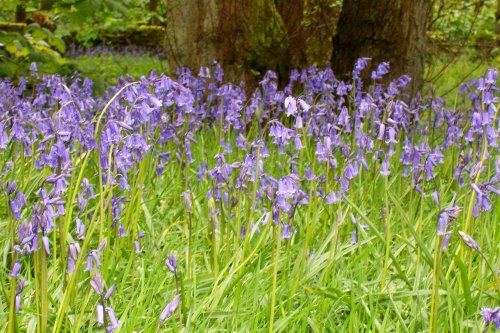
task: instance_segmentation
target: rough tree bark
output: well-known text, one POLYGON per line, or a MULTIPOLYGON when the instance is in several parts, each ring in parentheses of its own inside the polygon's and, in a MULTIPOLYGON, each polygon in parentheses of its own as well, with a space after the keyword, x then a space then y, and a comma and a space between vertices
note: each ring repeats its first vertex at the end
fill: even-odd
POLYGON ((371 67, 364 71, 364 78, 368 79, 372 69, 383 61, 389 61, 391 69, 387 76, 386 81, 404 74, 409 74, 412 78, 409 91, 412 96, 422 87, 423 79, 426 27, 432 0, 345 0, 341 12, 333 45, 332 65, 336 75, 344 78, 351 72, 356 59, 362 57, 372 57, 371 67))
POLYGON ((45 11, 50 11, 53 7, 54 3, 53 0, 41 0, 40 3, 40 10, 45 11))
POLYGON ((333 46, 328 42, 334 34, 339 17, 342 5, 341 1, 337 0, 306 0, 303 25, 305 30, 304 34, 305 38, 305 50, 307 57, 307 64, 315 64, 321 66, 328 64, 331 60, 333 46))
POLYGON ((496 20, 496 27, 495 25, 496 37, 497 47, 500 47, 500 0, 497 0, 497 4, 496 15, 495 14, 496 20))
POLYGON ((186 66, 196 71, 202 66, 210 66, 213 60, 219 61, 225 72, 225 78, 236 82, 244 81, 251 85, 255 84, 257 77, 263 74, 265 70, 271 69, 281 73, 286 70, 282 65, 287 56, 287 43, 286 28, 276 8, 273 0, 180 0, 173 3, 170 0, 167 4, 167 24, 165 44, 165 49, 175 68, 186 66))
POLYGON ((148 5, 148 10, 152 12, 156 12, 158 6, 159 0, 149 0, 148 5))
POLYGON ((307 65, 306 46, 306 37, 303 23, 305 7, 305 0, 275 0, 276 6, 279 13, 283 20, 288 40, 288 48, 287 52, 288 58, 288 64, 290 68, 300 68, 307 65))
POLYGON ((16 6, 15 15, 15 22, 18 23, 25 23, 27 18, 27 15, 25 7, 23 4, 19 4, 16 6))

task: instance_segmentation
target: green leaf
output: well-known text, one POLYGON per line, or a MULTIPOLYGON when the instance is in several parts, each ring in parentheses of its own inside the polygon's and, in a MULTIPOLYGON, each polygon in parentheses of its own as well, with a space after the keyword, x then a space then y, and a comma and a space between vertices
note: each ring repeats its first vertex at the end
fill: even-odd
POLYGON ((9 77, 13 77, 15 76, 18 69, 18 65, 10 62, 4 63, 0 62, 0 77, 5 77, 5 76, 9 77))
POLYGON ((18 58, 26 57, 30 52, 30 48, 26 45, 22 45, 25 44, 18 40, 15 40, 11 43, 6 45, 5 47, 8 52, 18 58))
POLYGON ((61 54, 65 52, 66 48, 66 45, 62 39, 53 35, 51 36, 49 36, 48 41, 49 44, 57 49, 61 54))
POLYGON ((14 32, 8 32, 0 31, 0 43, 6 44, 10 44, 11 43, 15 40, 23 39, 24 38, 21 34, 14 32))
POLYGON ((52 33, 48 30, 39 26, 38 24, 34 23, 28 26, 25 30, 25 32, 31 36, 35 41, 43 40, 47 39, 52 33))
POLYGON ((468 311, 472 312, 473 306, 473 304, 471 292, 471 285, 470 281, 468 277, 468 269, 459 256, 458 256, 453 253, 451 253, 452 256, 457 264, 458 269, 459 268, 461 280, 462 280, 463 291, 465 300, 466 308, 467 306, 468 311))

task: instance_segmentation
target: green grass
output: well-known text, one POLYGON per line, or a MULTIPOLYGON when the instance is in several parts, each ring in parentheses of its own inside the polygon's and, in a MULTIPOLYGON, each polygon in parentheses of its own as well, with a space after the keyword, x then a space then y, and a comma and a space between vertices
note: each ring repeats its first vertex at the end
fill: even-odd
POLYGON ((494 52, 487 56, 475 56, 470 52, 464 52, 457 54, 442 54, 434 56, 427 64, 424 75, 427 89, 430 84, 435 90, 437 96, 440 96, 452 102, 458 94, 458 90, 462 84, 485 74, 488 68, 500 68, 500 55, 494 55, 499 53, 494 52))
POLYGON ((148 74, 153 70, 159 73, 169 73, 170 69, 167 60, 154 57, 146 54, 138 56, 126 55, 118 54, 100 55, 85 55, 70 59, 75 65, 76 70, 81 73, 83 77, 87 77, 93 80, 95 90, 98 95, 103 93, 105 89, 116 84, 119 77, 129 75, 136 79, 148 74))
MULTIPOLYGON (((238 201, 232 209, 206 199, 212 180, 197 182, 197 164, 207 160, 211 169, 215 164, 214 155, 222 150, 216 143, 222 137, 234 143, 235 136, 212 127, 196 134, 197 143, 192 145, 195 163, 185 166, 175 162, 167 164, 162 176, 156 176, 157 161, 150 152, 132 173, 130 193, 121 191, 117 185, 99 183, 101 170, 96 152, 76 160, 68 196, 75 192, 84 176, 96 185, 97 197, 88 204, 93 215, 83 217, 87 228, 86 240, 82 242, 82 253, 95 248, 103 239, 107 240, 100 270, 108 287, 115 283, 117 289, 109 301, 122 322, 119 332, 154 332, 162 309, 176 294, 175 278, 163 263, 171 251, 177 257, 182 307, 160 327, 160 331, 175 332, 426 332, 483 332, 484 326, 480 311, 482 307, 494 307, 499 305, 498 275, 491 272, 485 260, 461 241, 458 230, 466 231, 480 244, 483 254, 496 268, 499 264, 500 238, 498 198, 492 196, 493 210, 471 220, 468 213, 474 191, 468 186, 459 187, 452 176, 458 157, 458 150, 445 151, 445 162, 437 170, 435 182, 421 183, 427 196, 421 196, 412 187, 411 179, 401 177, 402 166, 391 165, 391 175, 386 178, 376 172, 366 172, 360 167, 361 174, 353 181, 346 201, 328 206, 319 197, 312 197, 309 205, 298 207, 291 222, 296 231, 290 240, 281 239, 281 226, 270 221, 263 226, 264 214, 254 211, 254 202, 249 200, 257 188, 231 193, 238 201), (464 209, 454 225, 450 245, 442 252, 436 230, 439 211, 455 202, 464 209), (110 204, 112 195, 127 195, 121 220, 130 232, 125 238, 118 238, 111 224, 110 204), (139 231, 145 231, 147 236, 140 240, 142 252, 136 255, 133 242, 139 231), (221 209, 220 226, 214 230, 210 209, 221 209), (429 194, 436 185, 440 194, 440 206, 436 205, 429 194), (192 206, 188 209, 181 195, 187 191, 191 193, 192 206), (351 233, 356 227, 359 241, 351 245, 351 233), (250 221, 259 224, 260 233, 251 232, 250 221), (241 226, 247 226, 247 237, 240 238, 241 226), (356 218, 356 224, 351 223, 350 214, 356 218)), ((95 309, 99 300, 89 283, 92 273, 84 272, 85 257, 81 254, 78 272, 67 279, 55 249, 49 261, 46 279, 48 299, 47 326, 57 332, 104 332, 96 323, 95 309)), ((27 197, 32 197, 49 170, 33 171, 30 158, 17 157, 13 176, 27 197)), ((338 152, 339 168, 335 171, 329 171, 314 158, 315 142, 304 135, 304 150, 300 153, 299 174, 303 176, 308 165, 316 175, 326 172, 326 188, 331 190, 334 178, 345 163, 338 152)), ((42 297, 34 294, 35 279, 29 279, 18 321, 21 332, 35 332, 40 312, 35 301, 42 297)), ((276 148, 269 144, 270 157, 265 160, 266 173, 277 177, 287 174, 289 155, 279 155, 276 148)), ((11 251, 10 232, 0 233, 3 262, 0 281, 7 281, 11 251)), ((73 228, 77 209, 69 199, 61 225, 73 228)), ((0 323, 7 323, 9 306, 3 301, 0 305, 0 323)), ((480 180, 490 179, 494 172, 493 162, 489 160, 480 180)), ((226 162, 241 161, 246 153, 235 149, 226 162)), ((2 215, 0 229, 9 230, 13 222, 2 215)), ((35 269, 39 263, 26 260, 26 270, 35 269)), ((1 285, 7 300, 10 285, 1 285)), ((255 136, 256 128, 249 129, 249 141, 255 136)), ((4 196, 0 207, 7 212, 6 201, 4 196)), ((306 185, 311 194, 315 192, 315 185, 306 185)), ((122 56, 122 66, 134 66, 133 62, 128 64, 122 56)))
MULTIPOLYGON (((90 77, 95 83, 96 91, 99 95, 108 87, 117 83, 117 78, 128 74, 136 79, 143 75, 147 75, 152 69, 159 73, 170 73, 170 68, 167 60, 146 55, 136 56, 117 54, 103 55, 80 56, 72 59, 76 69, 85 77, 90 77)), ((456 95, 461 84, 478 77, 484 74, 488 68, 500 68, 500 56, 482 57, 472 56, 468 53, 455 56, 451 55, 446 55, 434 56, 427 64, 425 72, 425 77, 426 87, 431 84, 436 91, 437 96, 442 96, 452 101, 456 95)))
MULTIPOLYGON (((191 211, 186 212, 180 196, 183 191, 182 170, 178 164, 171 162, 160 179, 153 174, 156 162, 149 157, 141 163, 140 169, 144 171, 144 199, 132 193, 124 212, 125 223, 134 223, 148 235, 141 241, 143 252, 136 256, 130 237, 120 240, 112 237, 103 255, 102 273, 108 285, 116 284, 117 290, 110 301, 123 323, 120 332, 153 331, 164 305, 175 296, 175 280, 163 262, 171 251, 177 256, 180 273, 183 323, 179 322, 180 311, 161 326, 161 331, 224 331, 257 332, 266 331, 273 321, 273 331, 304 332, 358 332, 365 331, 388 332, 415 332, 428 330, 433 290, 434 256, 433 244, 436 240, 436 222, 438 210, 430 197, 422 197, 409 188, 406 180, 400 177, 389 177, 386 188, 383 177, 365 173, 354 183, 348 200, 344 203, 328 206, 317 200, 304 208, 300 207, 293 221, 296 233, 291 240, 281 240, 279 227, 271 222, 261 227, 261 232, 241 240, 237 229, 251 219, 257 221, 263 217, 258 214, 245 215, 249 204, 244 195, 234 194, 241 200, 234 209, 234 219, 223 221, 214 237, 210 237, 209 203, 205 198, 209 182, 197 183, 195 165, 185 170, 192 182, 193 204, 191 211), (350 244, 350 236, 354 226, 348 217, 351 213, 358 218, 358 223, 370 225, 368 230, 359 228, 359 243, 350 244), (387 223, 380 211, 387 206, 383 194, 386 190, 391 210, 387 223), (391 225, 390 240, 384 234, 384 222, 391 225), (187 227, 188 217, 193 220, 191 236, 187 227), (213 252, 217 258, 218 270, 214 269, 213 252), (387 253, 389 258, 386 268, 383 263, 387 253)), ((465 246, 454 232, 450 246, 442 255, 442 264, 436 269, 439 282, 437 312, 439 316, 437 331, 462 332, 482 332, 480 307, 498 305, 491 275, 481 258, 465 246)), ((97 331, 94 310, 98 300, 89 285, 89 273, 81 272, 76 280, 77 298, 62 323, 61 329, 85 332, 97 331)), ((472 236, 481 243, 485 255, 498 266, 498 254, 500 209, 483 215, 475 221, 472 236)), ((196 161, 215 154, 218 148, 211 145, 215 133, 208 131, 201 136, 195 153, 196 161)), ((29 295, 23 295, 22 327, 33 333, 36 312, 29 295)), ((48 273, 50 299, 61 299, 64 292, 61 288, 62 272, 54 266, 48 273)), ((442 181, 443 207, 453 200, 449 184, 442 181)), ((48 325, 53 327, 59 302, 54 301, 49 312, 48 325)), ((471 191, 459 190, 458 203, 463 205, 471 191)), ((106 199, 105 189, 93 204, 99 209, 101 198, 106 199)), ((8 312, 3 303, 0 318, 4 323, 8 312)), ((443 169, 438 179, 447 179, 449 170, 443 169)), ((110 219, 104 210, 96 221, 110 219)), ((454 230, 463 229, 464 224, 460 218, 454 230)), ((102 237, 92 237, 92 249, 102 237)), ((274 155, 276 165, 286 159, 274 155)), ((322 168, 313 162, 313 169, 318 172, 322 168)), ((1 238, 5 250, 9 240, 1 238)), ((97 234, 102 225, 95 225, 97 234)))

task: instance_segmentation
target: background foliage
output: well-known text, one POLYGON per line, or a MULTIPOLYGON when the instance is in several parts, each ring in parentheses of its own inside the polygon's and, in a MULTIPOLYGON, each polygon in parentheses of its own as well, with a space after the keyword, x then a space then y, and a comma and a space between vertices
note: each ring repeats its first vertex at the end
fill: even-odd
MULTIPOLYGON (((115 74, 125 75, 134 72, 154 70, 168 71, 167 61, 158 60, 158 53, 149 56, 147 51, 133 56, 140 56, 134 63, 129 58, 119 59, 121 52, 114 52, 114 56, 103 59, 102 53, 92 58, 85 54, 73 54, 68 58, 63 54, 70 44, 75 44, 90 48, 120 41, 126 44, 132 43, 127 32, 136 31, 151 25, 165 26, 166 1, 136 0, 104 0, 20 1, 6 0, 0 9, 0 21, 14 22, 16 14, 16 6, 21 4, 25 7, 27 20, 35 13, 40 11, 58 26, 52 34, 47 30, 32 27, 19 34, 3 33, 0 42, 6 45, 0 49, 0 76, 18 77, 27 74, 30 61, 37 61, 42 72, 70 74, 75 69, 101 82, 106 81, 102 86, 116 82, 115 74), (98 72, 106 74, 99 78, 92 75, 96 72, 88 68, 101 68, 98 72), (109 81, 103 77, 113 77, 109 81), (63 40, 67 47, 62 46, 63 40)), ((435 0, 433 14, 428 26, 428 53, 426 82, 443 87, 443 80, 447 91, 486 67, 497 67, 500 63, 495 26, 496 0, 435 0), (470 71, 455 74, 454 68, 464 61, 469 62, 470 71)), ((325 43, 335 32, 336 23, 342 6, 342 1, 306 0, 304 7, 304 14, 301 24, 306 32, 305 50, 307 60, 321 66, 331 58, 331 45, 325 43)))

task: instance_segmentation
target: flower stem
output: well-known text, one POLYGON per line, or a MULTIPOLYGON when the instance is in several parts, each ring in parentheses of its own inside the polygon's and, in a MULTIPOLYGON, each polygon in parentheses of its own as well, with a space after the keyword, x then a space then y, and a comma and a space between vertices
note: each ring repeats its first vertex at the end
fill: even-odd
POLYGON ((277 280, 277 276, 279 260, 280 247, 279 228, 279 224, 274 224, 274 240, 276 243, 273 253, 274 260, 273 267, 273 284, 271 294, 270 316, 269 333, 273 332, 274 318, 274 309, 276 300, 277 280))
POLYGON ((431 310, 430 325, 429 332, 433 333, 437 331, 437 321, 439 302, 439 282, 440 284, 439 276, 439 272, 441 264, 441 258, 442 252, 441 247, 442 239, 440 236, 436 236, 435 240, 434 249, 434 259, 432 287, 431 310))

